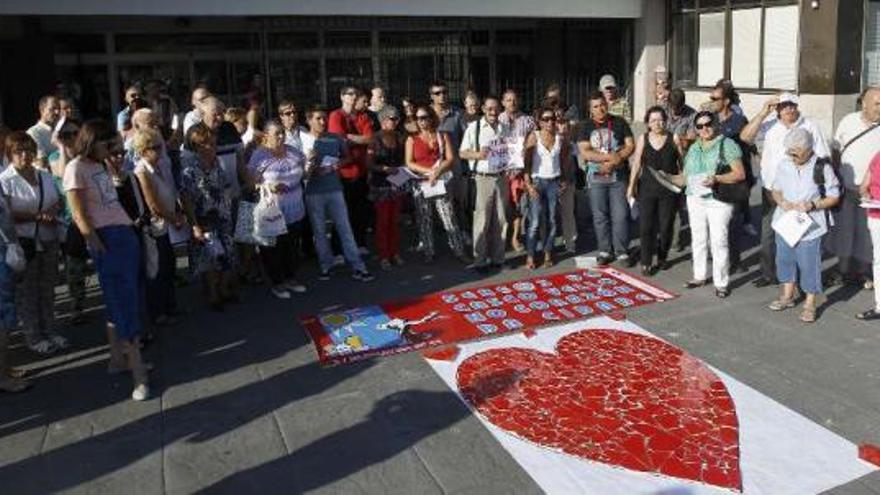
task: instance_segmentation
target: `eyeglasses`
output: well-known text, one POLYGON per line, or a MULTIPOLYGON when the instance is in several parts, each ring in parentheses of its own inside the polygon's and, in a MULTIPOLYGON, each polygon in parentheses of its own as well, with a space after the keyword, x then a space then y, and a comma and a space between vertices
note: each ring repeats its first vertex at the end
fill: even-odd
POLYGON ((447 94, 447 90, 438 90, 431 92, 432 95, 437 96, 447 94))
POLYGON ((703 122, 697 123, 695 125, 695 129, 697 130, 701 130, 705 128, 707 129, 711 129, 712 125, 711 121, 707 122, 703 122))

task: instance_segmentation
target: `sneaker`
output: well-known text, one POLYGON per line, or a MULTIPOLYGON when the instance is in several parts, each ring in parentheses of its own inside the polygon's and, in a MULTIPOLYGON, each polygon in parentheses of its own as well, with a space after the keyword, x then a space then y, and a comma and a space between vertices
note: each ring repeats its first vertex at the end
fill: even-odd
POLYGON ((135 401, 142 401, 146 400, 149 396, 149 389, 148 385, 144 384, 138 384, 134 389, 132 393, 132 399, 135 401))
POLYGON ((331 276, 329 270, 322 270, 319 275, 318 278, 319 280, 326 281, 330 280, 331 276))
POLYGON ((52 334, 48 339, 54 347, 58 350, 62 350, 66 349, 70 347, 69 340, 66 338, 58 334, 52 334))
POLYGON ((392 264, 391 260, 386 259, 382 259, 380 263, 380 268, 384 271, 390 271, 392 268, 392 264))
POLYGON ((333 266, 335 267, 340 266, 344 266, 345 264, 345 259, 343 255, 336 255, 333 259, 333 266))
POLYGON ((753 237, 758 237, 759 233, 755 226, 749 223, 748 223, 743 226, 743 231, 749 235, 753 237))
POLYGON ((374 280, 374 276, 366 270, 356 270, 352 275, 352 279, 363 282, 368 282, 374 280))
POLYGON ((291 280, 285 283, 285 288, 294 293, 301 294, 307 292, 307 288, 296 280, 291 280))
POLYGON ((600 252, 597 257, 597 265, 602 266, 607 265, 614 261, 614 256, 609 253, 605 252, 600 252))
POLYGON ((284 300, 290 299, 291 295, 289 291, 283 286, 275 286, 271 288, 271 292, 276 298, 284 300))

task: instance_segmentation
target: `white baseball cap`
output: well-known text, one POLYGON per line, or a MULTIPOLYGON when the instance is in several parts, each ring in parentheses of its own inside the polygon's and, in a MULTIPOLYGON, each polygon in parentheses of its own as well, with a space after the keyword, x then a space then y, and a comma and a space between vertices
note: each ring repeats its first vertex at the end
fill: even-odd
POLYGON ((787 103, 790 103, 794 105, 799 105, 799 99, 797 95, 787 92, 783 92, 785 93, 780 94, 778 103, 779 105, 787 103))
POLYGON ((616 81, 614 77, 610 74, 605 74, 600 78, 599 85, 599 90, 603 90, 608 87, 617 87, 616 81))

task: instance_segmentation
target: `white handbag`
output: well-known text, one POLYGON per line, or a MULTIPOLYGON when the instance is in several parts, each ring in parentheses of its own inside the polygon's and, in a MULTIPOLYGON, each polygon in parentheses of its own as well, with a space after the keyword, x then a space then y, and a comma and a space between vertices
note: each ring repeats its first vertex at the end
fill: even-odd
POLYGON ((21 245, 17 242, 11 242, 11 241, 2 229, 0 229, 0 237, 6 245, 5 262, 14 272, 19 273, 24 271, 27 263, 24 251, 21 245))

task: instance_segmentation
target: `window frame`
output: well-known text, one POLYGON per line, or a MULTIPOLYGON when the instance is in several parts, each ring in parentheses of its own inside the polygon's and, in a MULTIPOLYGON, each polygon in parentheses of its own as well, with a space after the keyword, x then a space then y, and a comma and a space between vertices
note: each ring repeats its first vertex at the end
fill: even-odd
MULTIPOLYGON (((699 86, 699 70, 700 24, 701 14, 723 13, 725 26, 724 45, 723 78, 731 79, 732 41, 732 19, 734 11, 739 10, 761 8, 759 51, 759 87, 737 86, 737 90, 770 94, 785 91, 798 91, 798 78, 796 74, 794 88, 781 88, 765 86, 765 58, 766 16, 768 8, 791 6, 798 6, 798 16, 801 8, 799 0, 758 0, 748 1, 726 0, 724 5, 707 7, 701 6, 701 0, 694 0, 694 7, 677 7, 674 1, 669 2, 670 7, 668 15, 669 36, 667 38, 667 57, 672 75, 672 84, 683 89, 700 90, 712 90, 711 86, 699 86), (674 26, 679 25, 677 17, 692 16, 693 32, 697 34, 688 48, 694 64, 692 83, 682 85, 677 72, 679 55, 676 49, 674 26)), ((800 47, 800 32, 798 32, 796 41, 800 47)))

